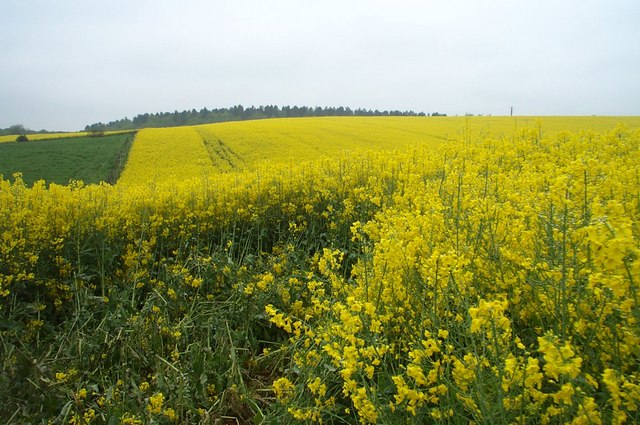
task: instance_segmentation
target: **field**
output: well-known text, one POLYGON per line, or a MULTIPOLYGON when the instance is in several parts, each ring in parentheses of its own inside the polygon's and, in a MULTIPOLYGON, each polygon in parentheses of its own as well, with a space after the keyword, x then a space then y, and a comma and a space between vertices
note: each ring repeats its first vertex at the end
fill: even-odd
POLYGON ((561 131, 609 130, 619 123, 625 123, 632 128, 640 126, 640 117, 548 117, 544 119, 533 117, 323 117, 301 119, 297 118, 244 121, 162 129, 145 129, 140 132, 131 153, 128 169, 124 171, 120 183, 130 185, 152 181, 199 179, 213 172, 231 172, 251 170, 275 164, 291 164, 331 157, 345 152, 356 153, 360 152, 404 149, 418 145, 436 147, 444 142, 488 136, 499 137, 508 136, 537 128, 540 133, 556 134, 561 131))
POLYGON ((0 417, 11 423, 215 423, 524 423, 638 423, 640 419, 640 309, 637 290, 640 273, 640 121, 632 116, 620 124, 603 118, 435 118, 271 120, 139 131, 120 181, 114 185, 63 186, 0 181, 0 400, 0 417))
MULTIPOLYGON (((80 137, 84 137, 88 136, 88 132, 63 132, 59 133, 36 133, 27 135, 29 141, 50 140, 71 138, 80 137)), ((17 135, 0 135, 0 143, 12 142, 16 141, 17 135)))
MULTIPOLYGON (((93 136, 89 132, 83 131, 81 132, 64 132, 42 133, 37 133, 27 134, 28 141, 32 141, 53 140, 86 137, 93 136)), ((19 135, 0 135, 0 143, 15 142, 19 135)), ((108 135, 128 134, 135 131, 130 130, 123 130, 119 131, 108 131, 103 134, 108 135)))
POLYGON ((103 136, 104 137, 76 137, 44 140, 19 143, 6 143, 0 144, 0 175, 10 179, 14 173, 21 172, 24 183, 31 185, 38 180, 44 180, 48 183, 67 185, 72 180, 79 180, 87 184, 98 183, 102 181, 110 181, 115 183, 119 174, 117 169, 123 165, 119 163, 128 151, 133 135, 129 133, 103 136))

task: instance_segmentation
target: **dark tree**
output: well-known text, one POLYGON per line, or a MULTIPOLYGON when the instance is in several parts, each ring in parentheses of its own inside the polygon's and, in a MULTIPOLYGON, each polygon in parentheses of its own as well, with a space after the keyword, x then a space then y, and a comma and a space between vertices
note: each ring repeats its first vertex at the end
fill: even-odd
MULTIPOLYGON (((382 111, 360 108, 354 110, 345 106, 333 107, 327 106, 323 107, 291 106, 264 105, 245 107, 241 105, 236 105, 229 108, 219 108, 211 109, 203 108, 199 111, 195 109, 181 111, 139 114, 131 119, 127 118, 110 122, 106 124, 99 123, 84 127, 86 131, 98 124, 102 126, 104 131, 113 130, 132 130, 148 127, 163 127, 204 124, 230 121, 262 119, 266 118, 299 117, 344 116, 427 116, 424 112, 417 113, 413 111, 387 110, 382 111)), ((436 113, 430 115, 435 116, 445 115, 436 113)))

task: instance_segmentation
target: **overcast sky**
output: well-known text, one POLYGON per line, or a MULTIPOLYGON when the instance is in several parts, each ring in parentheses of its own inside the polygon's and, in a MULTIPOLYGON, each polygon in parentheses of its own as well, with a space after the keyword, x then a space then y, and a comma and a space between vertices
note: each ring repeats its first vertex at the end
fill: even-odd
POLYGON ((518 115, 640 115, 640 0, 539 0, 397 1, 353 0, 0 0, 0 129, 18 123, 33 129, 76 130, 98 121, 105 122, 142 113, 245 105, 343 106, 433 112, 508 115, 511 105, 518 115))

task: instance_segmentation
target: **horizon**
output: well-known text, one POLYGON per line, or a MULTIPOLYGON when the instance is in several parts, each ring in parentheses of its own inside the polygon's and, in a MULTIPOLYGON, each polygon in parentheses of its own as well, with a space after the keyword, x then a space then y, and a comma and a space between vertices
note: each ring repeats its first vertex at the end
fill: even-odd
MULTIPOLYGON (((467 118, 471 117, 480 118, 558 118, 567 117, 571 118, 592 117, 612 118, 619 117, 640 117, 640 114, 592 114, 588 115, 572 114, 547 115, 537 114, 528 115, 526 114, 485 114, 481 113, 475 114, 471 113, 457 114, 431 115, 431 112, 425 112, 425 115, 418 115, 421 111, 414 111, 417 115, 407 116, 403 116, 399 115, 395 117, 414 118, 467 118)), ((37 129, 19 122, 0 129, 5 130, 17 126, 22 126, 27 132, 38 133, 69 133, 84 132, 87 127, 97 124, 107 124, 114 121, 133 118, 142 115, 173 114, 176 110, 172 111, 148 112, 136 114, 130 117, 126 116, 109 121, 100 121, 93 123, 88 123, 80 128, 59 130, 43 128, 37 129)), ((342 116, 336 115, 320 115, 316 116, 298 116, 276 117, 248 118, 244 119, 240 118, 199 124, 190 124, 171 126, 158 127, 154 126, 143 126, 130 129, 133 130, 138 130, 146 128, 164 128, 214 124, 226 122, 241 121, 267 120, 284 119, 297 119, 327 117, 340 117, 344 118, 355 117, 366 117, 373 118, 386 117, 382 115, 346 115, 342 116)), ((212 108, 205 107, 201 108, 193 108, 177 111, 178 113, 195 110, 200 111, 206 108, 207 110, 230 108, 232 107, 224 107, 212 108)), ((268 105, 280 108, 288 106, 294 107, 299 105, 268 105)), ((262 105, 255 106, 253 105, 245 108, 268 106, 262 105)), ((393 111, 399 111, 406 112, 404 109, 393 109, 393 111)), ((348 108, 355 110, 365 108, 348 108)), ((332 106, 326 106, 323 108, 332 108, 332 106)), ((379 111, 382 112, 391 112, 389 111, 379 111)))

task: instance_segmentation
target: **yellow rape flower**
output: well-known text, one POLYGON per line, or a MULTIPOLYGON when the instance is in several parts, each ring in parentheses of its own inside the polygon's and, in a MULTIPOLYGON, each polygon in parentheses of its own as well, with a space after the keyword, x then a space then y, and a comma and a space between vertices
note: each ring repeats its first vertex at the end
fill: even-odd
POLYGON ((162 392, 159 392, 149 397, 149 401, 147 407, 147 411, 152 414, 161 414, 164 402, 164 396, 162 392))
POLYGON ((273 385, 273 390, 277 397, 281 402, 285 402, 289 400, 293 396, 293 392, 295 388, 295 386, 289 379, 285 377, 281 377, 273 382, 272 387, 273 385))

